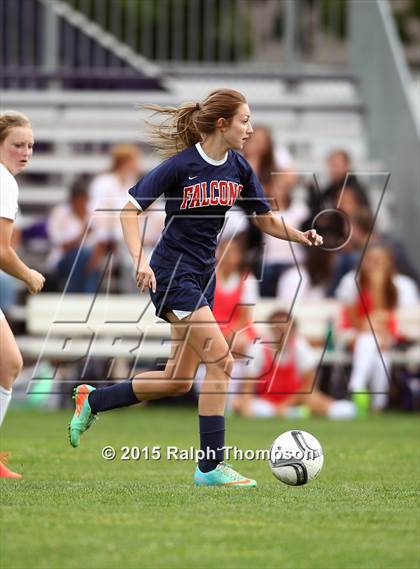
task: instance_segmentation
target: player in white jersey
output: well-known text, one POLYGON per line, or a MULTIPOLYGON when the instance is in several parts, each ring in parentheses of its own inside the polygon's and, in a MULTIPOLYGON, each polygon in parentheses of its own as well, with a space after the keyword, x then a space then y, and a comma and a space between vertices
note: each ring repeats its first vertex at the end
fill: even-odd
MULTIPOLYGON (((17 255, 11 244, 13 226, 18 208, 18 186, 15 178, 26 166, 33 152, 33 134, 30 122, 26 116, 13 111, 0 112, 0 269, 24 282, 30 293, 37 293, 42 289, 45 281, 44 276, 35 270, 29 268, 17 255)), ((22 368, 22 357, 10 327, 0 307, 0 426, 2 425, 12 394, 12 386, 22 368)), ((20 474, 13 472, 5 466, 8 454, 0 453, 0 478, 21 478, 20 474)))

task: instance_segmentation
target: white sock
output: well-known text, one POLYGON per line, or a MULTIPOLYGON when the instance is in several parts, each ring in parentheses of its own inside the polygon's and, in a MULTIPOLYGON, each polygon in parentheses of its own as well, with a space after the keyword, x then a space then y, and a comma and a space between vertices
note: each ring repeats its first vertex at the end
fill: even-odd
POLYGON ((377 359, 377 363, 372 374, 371 385, 371 406, 373 411, 381 411, 387 406, 389 395, 390 386, 389 381, 389 376, 388 376, 390 367, 389 360, 389 356, 388 352, 382 352, 382 359, 378 353, 377 359))
POLYGON ((327 416, 332 419, 353 419, 356 415, 356 407, 353 402, 345 400, 337 400, 332 403, 328 409, 327 416))
POLYGON ((367 390, 370 378, 375 365, 377 365, 378 351, 375 339, 371 332, 366 332, 360 334, 357 338, 355 343, 353 355, 352 370, 349 385, 349 392, 363 392, 367 390))
POLYGON ((271 402, 266 400, 262 398, 253 398, 251 402, 251 412, 253 416, 258 417, 274 417, 276 413, 275 406, 271 402))
MULTIPOLYGON (((305 407, 303 406, 288 406, 285 410, 284 414, 282 415, 286 418, 305 418, 304 414, 305 412, 305 407)), ((308 410, 309 415, 310 414, 310 410, 308 410)))
POLYGON ((11 399, 12 394, 12 390, 7 389, 2 386, 0 386, 0 427, 2 424, 5 416, 11 399))

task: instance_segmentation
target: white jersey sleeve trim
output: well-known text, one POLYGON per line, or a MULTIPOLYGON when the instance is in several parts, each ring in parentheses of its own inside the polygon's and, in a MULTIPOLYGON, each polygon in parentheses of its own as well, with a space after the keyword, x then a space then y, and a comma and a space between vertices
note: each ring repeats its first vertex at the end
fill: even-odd
POLYGON ((128 200, 134 205, 135 205, 138 210, 143 211, 143 210, 135 198, 130 194, 128 194, 128 200))

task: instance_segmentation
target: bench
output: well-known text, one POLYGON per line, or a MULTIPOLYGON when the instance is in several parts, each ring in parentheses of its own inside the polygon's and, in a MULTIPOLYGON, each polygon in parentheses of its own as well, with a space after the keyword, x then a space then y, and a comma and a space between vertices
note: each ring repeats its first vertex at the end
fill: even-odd
MULTIPOLYGON (((170 351, 170 325, 156 317, 148 295, 96 295, 76 294, 68 295, 45 293, 28 299, 26 310, 26 322, 29 336, 18 336, 17 340, 24 357, 34 359, 43 358, 66 362, 76 361, 87 357, 128 358, 140 362, 168 358, 170 351)), ((299 302, 292 311, 300 331, 314 346, 320 358, 323 353, 327 330, 331 322, 335 328, 340 318, 341 304, 335 300, 328 299, 314 302, 299 302)), ((417 364, 420 360, 419 339, 420 333, 420 311, 418 306, 400 308, 397 313, 401 334, 416 345, 408 351, 392 350, 391 357, 394 364, 417 364)), ((281 306, 276 299, 261 299, 254 308, 254 324, 263 337, 266 331, 266 322, 270 314, 281 306)), ((342 342, 337 342, 335 349, 326 351, 323 356, 323 364, 350 364, 351 356, 342 346, 342 342)))

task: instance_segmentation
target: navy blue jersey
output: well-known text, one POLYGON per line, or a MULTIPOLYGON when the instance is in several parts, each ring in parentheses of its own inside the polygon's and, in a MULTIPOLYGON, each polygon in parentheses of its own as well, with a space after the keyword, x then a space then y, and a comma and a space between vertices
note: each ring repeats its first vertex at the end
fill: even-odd
POLYGON ((146 175, 129 190, 130 201, 142 210, 146 210, 160 195, 164 194, 166 201, 166 212, 165 229, 152 255, 157 255, 169 266, 182 265, 200 271, 215 264, 215 251, 217 243, 217 237, 224 223, 225 214, 235 203, 243 208, 247 214, 264 214, 271 210, 258 179, 245 158, 233 150, 229 150, 224 159, 217 161, 207 157, 199 143, 166 160, 146 175))

